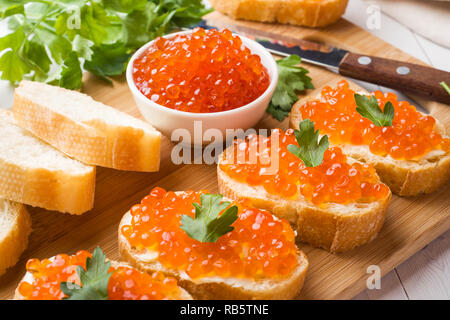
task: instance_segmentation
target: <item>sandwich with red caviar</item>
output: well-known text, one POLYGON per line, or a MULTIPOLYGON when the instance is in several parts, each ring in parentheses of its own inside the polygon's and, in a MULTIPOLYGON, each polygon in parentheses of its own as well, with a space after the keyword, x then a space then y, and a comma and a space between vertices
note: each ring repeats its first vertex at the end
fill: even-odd
POLYGON ((289 129, 285 132, 279 129, 273 130, 270 137, 252 135, 243 140, 237 140, 219 157, 218 170, 219 191, 231 199, 247 199, 253 206, 268 210, 280 218, 286 219, 295 225, 299 240, 333 252, 342 252, 371 241, 382 227, 391 195, 389 188, 381 182, 373 167, 345 156, 340 148, 336 147, 329 148, 328 137, 324 136, 319 139, 319 132, 309 120, 304 120, 299 126, 300 130, 289 129))
POLYGON ((26 266, 27 272, 17 288, 15 296, 15 300, 160 300, 164 299, 171 300, 191 300, 192 298, 187 292, 178 286, 176 280, 161 273, 148 274, 137 270, 125 263, 107 260, 100 248, 96 248, 92 254, 83 250, 73 255, 60 254, 48 259, 30 259, 26 266))
POLYGON ((155 188, 138 204, 134 206, 124 215, 119 228, 119 245, 122 258, 137 267, 148 272, 159 271, 176 278, 181 286, 197 299, 290 299, 298 295, 302 287, 308 266, 308 258, 295 246, 295 234, 288 221, 277 218, 267 211, 246 206, 245 203, 232 203, 227 201, 220 195, 210 194, 205 191, 168 192, 160 188, 155 188))
POLYGON ((394 193, 403 196, 413 196, 422 193, 430 193, 444 186, 450 180, 450 140, 446 133, 446 128, 431 116, 421 113, 412 105, 405 101, 399 101, 395 93, 384 93, 377 91, 371 95, 367 94, 355 85, 351 85, 346 81, 340 81, 335 87, 325 86, 316 98, 298 102, 293 108, 290 117, 290 125, 294 128, 305 118, 311 119, 322 133, 327 134, 332 145, 340 147, 345 155, 374 166, 382 181, 387 184, 394 193))

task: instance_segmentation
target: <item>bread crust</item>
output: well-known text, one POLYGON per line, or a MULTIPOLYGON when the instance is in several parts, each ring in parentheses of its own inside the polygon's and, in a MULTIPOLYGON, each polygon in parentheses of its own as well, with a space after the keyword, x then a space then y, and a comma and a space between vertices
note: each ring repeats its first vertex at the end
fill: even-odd
MULTIPOLYGON (((96 167, 84 165, 77 161, 67 158, 74 168, 68 167, 67 171, 63 169, 52 169, 50 164, 42 163, 38 163, 37 165, 29 166, 16 160, 15 157, 31 157, 28 153, 28 148, 32 148, 44 144, 43 142, 29 134, 24 130, 19 128, 10 111, 3 110, 0 114, 2 125, 8 126, 20 129, 18 135, 29 136, 31 137, 27 145, 21 148, 20 154, 15 154, 14 157, 0 155, 0 197, 13 201, 52 210, 74 214, 81 214, 92 209, 94 201, 96 167), (68 170, 77 168, 75 172, 68 170), (80 171, 78 167, 83 167, 80 171)), ((56 155, 60 152, 51 147, 45 144, 46 147, 56 155)), ((29 161, 33 161, 32 157, 29 161)))
POLYGON ((12 228, 7 233, 0 243, 0 276, 4 274, 7 268, 14 266, 18 261, 20 256, 27 247, 28 245, 28 238, 32 230, 31 227, 31 218, 27 210, 25 205, 17 203, 11 203, 7 200, 0 199, 1 201, 6 203, 3 205, 8 205, 8 210, 13 210, 15 214, 15 220, 12 228))
MULTIPOLYGON (((15 118, 20 126, 28 130, 57 149, 84 163, 121 170, 150 172, 159 170, 161 134, 155 130, 150 134, 139 128, 130 127, 112 124, 98 120, 82 123, 73 120, 46 107, 35 102, 22 93, 31 82, 23 81, 20 87, 15 90, 13 110, 15 118)), ((53 89, 64 92, 64 88, 55 88, 53 89)), ((86 98, 86 94, 78 93, 86 98)))
POLYGON ((74 175, 63 171, 53 171, 42 168, 26 168, 6 161, 0 158, 0 183, 3 187, 0 190, 0 196, 6 199, 34 206, 56 211, 78 215, 82 214, 92 209, 94 204, 95 184, 95 178, 96 170, 94 166, 90 171, 83 174, 74 175))
MULTIPOLYGON (((376 155, 370 152, 367 146, 338 145, 347 156, 359 161, 372 165, 376 170, 382 181, 387 184, 393 193, 402 196, 415 196, 424 193, 431 193, 446 185, 450 179, 450 152, 436 157, 432 157, 418 161, 397 160, 387 157, 376 155)), ((306 98, 298 101, 293 107, 290 114, 289 123, 291 128, 298 129, 299 123, 303 120, 300 111, 301 106, 314 98, 306 98)), ((444 136, 446 134, 444 126, 436 120, 436 130, 444 136)), ((351 88, 356 91, 361 92, 367 92, 353 83, 349 82, 351 88)), ((316 90, 320 95, 321 89, 316 90)))
MULTIPOLYGON (((185 290, 183 288, 179 287, 178 287, 180 290, 179 297, 174 298, 173 300, 193 300, 192 296, 185 290)), ((111 266, 116 267, 124 266, 127 267, 134 267, 129 264, 125 262, 120 262, 112 260, 111 261, 111 266)), ((20 294, 18 289, 19 285, 16 287, 15 294, 12 300, 24 300, 24 297, 20 294)), ((19 283, 19 284, 23 281, 25 280, 25 276, 24 276, 19 283)))
POLYGON ((375 238, 383 225, 388 205, 391 198, 391 193, 384 199, 370 203, 356 203, 349 205, 337 205, 322 207, 316 206, 303 198, 291 200, 267 193, 263 187, 253 187, 233 180, 218 167, 218 182, 220 193, 229 198, 247 200, 255 207, 268 210, 277 216, 289 220, 295 227, 297 231, 297 239, 313 246, 322 248, 333 253, 347 251, 371 241, 375 238))
POLYGON ((131 247, 127 240, 120 232, 122 226, 128 223, 131 219, 131 215, 128 211, 124 216, 119 226, 118 239, 121 258, 137 268, 150 273, 159 271, 176 278, 181 287, 185 288, 195 299, 204 300, 249 300, 290 299, 294 298, 299 294, 304 282, 309 263, 303 252, 299 251, 298 256, 299 265, 288 278, 280 280, 265 279, 257 280, 240 279, 228 278, 229 279, 211 278, 191 279, 185 274, 177 270, 165 268, 156 258, 150 261, 142 257, 142 253, 131 247))
POLYGON ((450 155, 447 154, 438 158, 431 159, 420 164, 416 164, 410 161, 387 161, 385 157, 378 156, 366 151, 359 150, 355 151, 355 148, 348 146, 342 146, 343 152, 350 157, 367 163, 373 166, 376 170, 382 181, 387 184, 394 193, 400 196, 415 196, 424 193, 431 193, 446 185, 450 178, 450 155))
POLYGON ((221 0, 209 0, 214 9, 235 19, 240 19, 267 22, 274 22, 311 27, 321 27, 326 26, 335 22, 344 14, 348 0, 229 0, 225 1, 221 0))

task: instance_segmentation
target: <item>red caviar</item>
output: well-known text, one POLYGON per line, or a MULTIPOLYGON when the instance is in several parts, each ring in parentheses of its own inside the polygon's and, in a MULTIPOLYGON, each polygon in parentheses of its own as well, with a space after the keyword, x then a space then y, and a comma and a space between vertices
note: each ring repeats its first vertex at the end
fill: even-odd
POLYGON ((244 46, 241 39, 226 29, 221 31, 197 28, 191 33, 183 35, 178 35, 171 39, 157 38, 151 46, 139 57, 135 61, 133 67, 133 78, 138 89, 151 100, 166 107, 178 110, 199 113, 206 113, 230 110, 246 105, 262 95, 269 85, 269 76, 267 70, 262 64, 259 56, 251 53, 249 49, 244 46))
MULTIPOLYGON (((26 299, 31 300, 59 300, 65 297, 64 293, 60 289, 60 282, 73 282, 80 285, 80 281, 76 271, 76 266, 81 266, 85 268, 87 257, 91 257, 90 253, 86 251, 80 251, 73 255, 58 254, 54 259, 44 259, 41 261, 37 259, 30 259, 27 263, 26 268, 34 277, 33 284, 26 281, 21 282, 18 289, 20 294, 26 299)), ((170 297, 178 297, 180 293, 177 282, 174 278, 166 277, 160 273, 155 273, 151 275, 139 271, 133 268, 124 266, 120 266, 116 268, 111 267, 110 271, 115 271, 111 276, 108 285, 108 296, 110 300, 157 300, 166 299, 170 297)))
POLYGON ((310 101, 304 104, 300 110, 303 118, 308 118, 315 123, 316 128, 320 129, 321 133, 329 135, 330 141, 335 144, 368 145, 372 153, 383 156, 388 155, 395 159, 404 159, 408 160, 419 159, 432 150, 441 149, 447 152, 450 150, 450 139, 444 138, 435 130, 436 120, 432 117, 418 112, 414 106, 405 101, 399 101, 394 93, 388 93, 384 94, 380 91, 373 92, 382 110, 385 104, 389 101, 394 105, 395 113, 392 126, 386 127, 375 126, 370 120, 361 116, 356 110, 356 104, 354 98, 355 91, 349 88, 349 83, 343 80, 335 88, 327 87, 323 88, 320 99, 310 101))
POLYGON ((268 193, 282 196, 286 198, 296 198, 300 194, 317 205, 333 202, 344 204, 356 201, 364 201, 386 197, 389 193, 389 188, 380 182, 373 167, 365 164, 356 163, 350 164, 340 148, 335 147, 327 149, 324 154, 324 161, 317 167, 306 167, 302 161, 287 150, 287 146, 291 144, 298 146, 293 129, 289 129, 285 132, 279 129, 275 129, 270 137, 250 136, 244 141, 236 140, 233 147, 233 154, 228 154, 232 149, 227 149, 220 164, 220 168, 233 179, 255 186, 263 186, 268 193), (274 170, 270 171, 272 166, 274 170))
POLYGON ((155 188, 139 204, 132 207, 131 211, 132 219, 130 224, 122 227, 121 232, 128 240, 131 246, 141 250, 148 249, 159 253, 158 261, 166 267, 185 271, 192 278, 212 276, 246 278, 274 277, 287 276, 297 264, 295 240, 295 234, 288 222, 273 217, 269 212, 237 204, 239 208, 238 218, 233 224, 234 230, 220 237, 216 243, 203 243, 189 237, 180 227, 181 216, 185 214, 194 217, 195 212, 193 202, 200 203, 201 192, 188 191, 179 193, 168 192, 160 188, 155 188))

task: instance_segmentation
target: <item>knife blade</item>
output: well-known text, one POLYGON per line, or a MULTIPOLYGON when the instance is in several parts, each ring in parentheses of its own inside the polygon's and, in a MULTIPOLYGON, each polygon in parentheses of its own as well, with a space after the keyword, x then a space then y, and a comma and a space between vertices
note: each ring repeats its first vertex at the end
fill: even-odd
MULTIPOLYGON (((334 72, 338 73, 339 64, 348 51, 346 50, 318 43, 305 40, 291 38, 280 35, 276 35, 276 41, 274 35, 270 36, 267 32, 260 30, 247 28, 242 26, 229 28, 229 29, 238 33, 259 43, 260 44, 273 54, 284 57, 294 54, 299 55, 304 62, 326 68, 334 72)), ((216 29, 218 28, 207 24, 208 23, 204 20, 196 26, 206 29, 216 29)))
MULTIPOLYGON (((450 104, 450 96, 440 83, 444 82, 450 85, 450 73, 445 71, 421 65, 373 56, 355 53, 339 48, 307 40, 293 38, 245 26, 226 26, 232 31, 252 39, 260 44, 273 54, 280 56, 299 55, 304 62, 324 68, 336 73, 356 79, 361 80, 423 96, 429 99, 450 104)), ((218 29, 204 20, 197 26, 207 29, 218 29)))

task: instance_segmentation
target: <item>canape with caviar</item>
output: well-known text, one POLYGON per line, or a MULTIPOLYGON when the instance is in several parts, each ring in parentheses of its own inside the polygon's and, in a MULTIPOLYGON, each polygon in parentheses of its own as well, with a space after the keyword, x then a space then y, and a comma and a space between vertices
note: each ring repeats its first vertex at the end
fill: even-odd
POLYGON ((197 299, 289 299, 298 295, 303 284, 308 264, 306 256, 295 246, 295 234, 288 221, 276 217, 267 211, 250 207, 243 203, 233 203, 226 200, 221 195, 211 194, 206 191, 194 191, 172 192, 156 187, 141 202, 133 207, 122 219, 119 229, 119 241, 122 258, 150 272, 158 270, 176 278, 182 286, 197 299))
POLYGON ((312 122, 307 119, 300 123, 298 130, 289 129, 285 132, 279 129, 272 130, 272 134, 268 137, 253 135, 243 140, 237 140, 220 156, 218 166, 218 178, 220 192, 230 198, 249 200, 256 207, 269 210, 280 218, 284 218, 296 225, 299 240, 335 252, 348 250, 371 241, 382 227, 387 207, 391 197, 390 189, 381 182, 372 166, 347 157, 339 147, 329 147, 328 136, 320 137, 312 122))
POLYGON ((433 117, 417 110, 415 106, 406 101, 400 101, 394 93, 384 93, 378 90, 372 94, 366 93, 355 85, 344 80, 331 87, 326 85, 316 98, 305 101, 301 101, 293 107, 290 118, 291 127, 297 127, 299 122, 307 118, 314 122, 321 133, 328 135, 331 145, 340 147, 345 155, 374 166, 382 181, 386 183, 394 193, 404 196, 412 196, 422 193, 430 193, 445 185, 450 180, 450 140, 446 133, 446 127, 433 117))
POLYGON ((107 260, 101 249, 97 248, 92 254, 83 250, 73 255, 59 254, 48 259, 30 259, 26 265, 26 273, 16 290, 15 299, 35 300, 164 300, 193 299, 189 294, 178 286, 175 279, 158 272, 150 274, 139 271, 125 263, 107 260))

